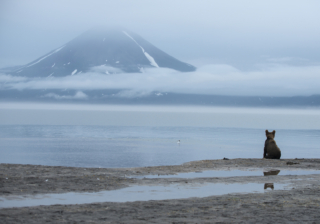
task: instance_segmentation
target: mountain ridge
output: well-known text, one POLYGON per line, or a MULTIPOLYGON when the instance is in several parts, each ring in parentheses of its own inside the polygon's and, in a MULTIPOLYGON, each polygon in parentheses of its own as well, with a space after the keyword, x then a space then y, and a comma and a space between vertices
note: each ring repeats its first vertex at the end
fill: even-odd
MULTIPOLYGON (((118 27, 119 28, 93 28, 79 35, 72 40, 25 65, 9 73, 13 75, 32 77, 41 77, 56 76, 58 77, 77 74, 90 71, 91 68, 97 66, 104 66, 114 68, 119 70, 119 72, 132 73, 143 72, 144 68, 160 67, 164 68, 168 68, 183 72, 191 72, 197 68, 189 64, 182 62, 159 49, 135 33, 126 29, 118 27)), ((115 73, 106 69, 105 74, 115 73)))

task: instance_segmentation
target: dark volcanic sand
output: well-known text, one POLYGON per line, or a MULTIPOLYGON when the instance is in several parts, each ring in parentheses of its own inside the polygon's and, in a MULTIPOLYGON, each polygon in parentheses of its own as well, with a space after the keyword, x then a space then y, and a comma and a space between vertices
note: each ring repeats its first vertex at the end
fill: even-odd
POLYGON ((320 159, 269 160, 261 159, 234 159, 232 160, 210 160, 190 162, 177 166, 108 169, 104 168, 81 168, 8 164, 0 164, 0 196, 24 195, 50 193, 79 192, 91 192, 117 189, 133 185, 155 185, 207 183, 290 183, 290 190, 276 190, 265 193, 239 194, 232 194, 199 198, 193 198, 174 200, 116 203, 109 202, 77 205, 59 205, 0 209, 0 223, 43 223, 47 222, 60 223, 96 222, 107 223, 223 223, 319 223, 320 217, 320 174, 314 175, 265 176, 254 177, 250 176, 238 177, 223 177, 184 179, 175 178, 165 179, 161 175, 183 172, 191 172, 209 170, 246 169, 277 169, 281 170, 296 169, 320 169, 320 159), (137 179, 128 178, 124 176, 145 175, 160 174, 159 178, 153 179, 137 179))

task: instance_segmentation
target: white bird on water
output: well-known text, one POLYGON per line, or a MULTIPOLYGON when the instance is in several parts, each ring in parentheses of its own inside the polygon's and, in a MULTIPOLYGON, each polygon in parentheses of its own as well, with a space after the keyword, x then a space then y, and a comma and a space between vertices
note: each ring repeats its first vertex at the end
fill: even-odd
POLYGON ((177 144, 180 144, 180 140, 179 141, 178 139, 177 144))

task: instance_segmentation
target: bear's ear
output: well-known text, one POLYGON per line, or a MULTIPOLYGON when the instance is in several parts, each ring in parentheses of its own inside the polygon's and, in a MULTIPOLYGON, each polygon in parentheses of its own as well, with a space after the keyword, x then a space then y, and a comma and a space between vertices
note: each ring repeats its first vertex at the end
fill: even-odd
POLYGON ((268 134, 268 130, 265 130, 265 133, 268 134))
POLYGON ((273 132, 273 137, 275 137, 275 135, 276 131, 274 129, 273 131, 272 134, 273 132))

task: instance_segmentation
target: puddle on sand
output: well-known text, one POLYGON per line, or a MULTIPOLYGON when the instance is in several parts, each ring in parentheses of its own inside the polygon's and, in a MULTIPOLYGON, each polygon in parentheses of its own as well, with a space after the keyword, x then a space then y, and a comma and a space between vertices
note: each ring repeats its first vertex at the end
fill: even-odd
MULTIPOLYGON (((251 183, 245 184, 217 184, 209 183, 211 184, 185 185, 153 186, 133 186, 122 189, 110 191, 103 191, 95 193, 73 193, 75 192, 60 194, 48 194, 32 196, 16 196, 0 197, 0 208, 11 207, 40 206, 38 205, 70 204, 97 203, 102 202, 124 202, 141 201, 156 200, 177 199, 181 199, 195 197, 204 197, 234 193, 261 193, 270 191, 270 189, 265 190, 264 184, 251 183)), ((272 186, 276 190, 286 189, 287 184, 276 184, 272 186)))
POLYGON ((279 175, 303 175, 320 174, 320 170, 281 170, 283 171, 273 169, 273 170, 264 171, 262 170, 245 171, 243 170, 212 170, 199 172, 185 173, 180 173, 172 175, 156 175, 134 176, 130 176, 130 178, 136 178, 140 179, 147 178, 200 178, 221 177, 225 177, 246 176, 258 176, 279 175))

